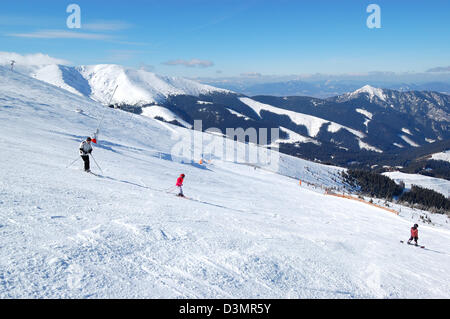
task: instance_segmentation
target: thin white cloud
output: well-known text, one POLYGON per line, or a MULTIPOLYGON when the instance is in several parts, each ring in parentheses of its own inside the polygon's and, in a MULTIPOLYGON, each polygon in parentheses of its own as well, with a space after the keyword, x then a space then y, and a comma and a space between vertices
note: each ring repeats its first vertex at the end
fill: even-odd
POLYGON ((211 67, 215 64, 211 61, 207 60, 194 59, 188 60, 177 59, 179 60, 173 60, 162 63, 166 65, 173 66, 182 65, 188 67, 197 67, 204 68, 211 67))
POLYGON ((135 55, 143 52, 139 51, 133 50, 128 50, 116 49, 114 50, 109 50, 110 54, 106 59, 106 61, 114 63, 132 60, 135 56, 135 55))
POLYGON ((240 75, 243 77, 254 77, 252 78, 258 77, 262 77, 262 74, 257 72, 249 72, 245 73, 241 73, 240 75))
POLYGON ((9 65, 12 60, 16 61, 17 64, 23 66, 34 66, 54 64, 70 65, 71 63, 67 60, 55 58, 48 55, 42 53, 28 54, 23 55, 18 53, 12 52, 0 52, 0 65, 9 65))
POLYGON ((97 40, 106 40, 111 39, 111 36, 103 34, 86 33, 74 31, 62 30, 44 30, 28 33, 17 33, 7 34, 8 36, 15 37, 29 38, 48 39, 74 39, 97 40))
POLYGON ((36 27, 37 26, 42 26, 47 24, 51 24, 58 23, 60 19, 50 16, 42 16, 38 17, 34 16, 21 16, 8 14, 8 15, 4 14, 0 14, 0 25, 9 27, 16 26, 24 27, 25 26, 29 27, 32 26, 36 27))
POLYGON ((141 62, 139 66, 139 69, 142 70, 149 72, 153 72, 155 71, 155 67, 152 65, 151 65, 141 62))
POLYGON ((450 66, 446 66, 448 67, 438 67, 432 68, 427 70, 426 72, 450 72, 450 66))
POLYGON ((80 28, 86 30, 91 31, 117 31, 131 28, 132 26, 131 24, 121 21, 95 21, 97 22, 89 23, 83 23, 80 28))
POLYGON ((151 43, 143 42, 127 41, 115 40, 111 41, 111 42, 124 45, 141 46, 149 46, 150 44, 151 43))

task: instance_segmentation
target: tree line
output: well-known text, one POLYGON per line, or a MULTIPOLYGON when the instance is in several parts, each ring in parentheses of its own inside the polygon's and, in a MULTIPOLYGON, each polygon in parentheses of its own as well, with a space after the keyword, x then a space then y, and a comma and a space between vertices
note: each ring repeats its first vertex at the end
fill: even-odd
POLYGON ((405 191, 405 186, 403 182, 398 184, 393 180, 386 176, 368 171, 364 170, 349 170, 342 172, 343 180, 349 185, 364 195, 374 197, 386 199, 392 201, 395 197, 400 202, 404 204, 408 204, 415 207, 432 211, 438 213, 450 213, 450 200, 443 195, 433 190, 428 189, 413 185, 409 191, 405 191))

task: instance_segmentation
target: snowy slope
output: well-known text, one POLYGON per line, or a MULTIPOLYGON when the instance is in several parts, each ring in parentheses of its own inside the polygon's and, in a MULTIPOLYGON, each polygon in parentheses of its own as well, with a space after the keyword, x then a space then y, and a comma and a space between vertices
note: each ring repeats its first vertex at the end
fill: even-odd
POLYGON ((440 160, 450 162, 450 150, 446 150, 448 151, 433 154, 432 157, 433 160, 440 160))
POLYGON ((141 69, 139 70, 118 65, 107 64, 73 67, 50 63, 42 64, 30 64, 22 64, 16 67, 17 71, 56 86, 67 90, 75 94, 89 97, 104 104, 108 103, 116 86, 118 86, 115 96, 111 103, 124 105, 123 104, 140 106, 164 101, 168 96, 181 94, 197 96, 217 92, 225 93, 230 91, 213 87, 190 80, 178 77, 161 76, 141 69))
MULTIPOLYGON (((317 117, 301 113, 283 109, 267 104, 262 103, 246 97, 239 98, 239 100, 250 107, 260 116, 262 111, 266 111, 277 114, 288 116, 291 120, 293 122, 298 125, 302 125, 306 127, 310 137, 316 137, 319 133, 323 125, 327 125, 327 132, 335 133, 343 129, 348 131, 353 134, 358 141, 359 148, 374 152, 382 153, 383 151, 361 140, 367 136, 365 134, 359 131, 340 124, 317 117)), ((296 135, 294 142, 299 141, 305 142, 305 138, 300 138, 296 135)), ((367 127, 369 120, 365 122, 367 127)), ((291 136, 294 132, 290 131, 291 136)), ((292 143, 292 138, 289 139, 292 143)))
POLYGON ((446 298, 450 289, 449 261, 450 232, 448 228, 420 224, 420 237, 427 250, 400 244, 398 239, 407 239, 412 220, 404 207, 401 216, 358 202, 325 195, 322 190, 298 185, 298 178, 326 186, 339 186, 336 175, 341 169, 321 165, 282 155, 279 162, 280 172, 297 178, 290 178, 270 171, 270 167, 255 168, 242 163, 242 158, 224 161, 214 157, 211 164, 203 167, 187 159, 182 163, 169 155, 175 145, 189 147, 188 138, 193 135, 210 139, 208 135, 163 123, 143 116, 133 116, 120 110, 105 108, 91 100, 0 67, 0 142, 9 155, 3 157, 0 173, 0 298, 129 298, 134 297, 163 298, 250 298, 446 298), (92 152, 105 173, 100 177, 82 173, 80 160, 70 168, 65 168, 76 157, 79 141, 94 130, 104 110, 105 116, 98 144, 92 152), (177 175, 182 172, 186 174, 184 192, 195 200, 180 199, 163 191, 174 185, 177 175), (74 105, 83 105, 83 113, 74 112, 74 105))
POLYGON ((317 145, 321 144, 316 140, 301 135, 295 132, 284 127, 280 127, 282 131, 284 131, 288 134, 288 138, 286 139, 280 139, 275 142, 277 143, 313 143, 317 145))
POLYGON ((329 121, 313 116, 283 109, 266 104, 244 97, 245 98, 239 98, 239 100, 253 109, 257 114, 261 116, 261 111, 268 111, 276 114, 285 115, 289 116, 292 121, 298 125, 303 125, 308 129, 308 133, 311 137, 315 137, 319 132, 321 127, 325 124, 332 123, 327 129, 331 132, 336 132, 342 129, 347 130, 356 136, 363 138, 365 137, 364 133, 358 131, 336 123, 329 121))
POLYGON ((157 105, 153 105, 151 106, 142 108, 142 115, 147 117, 154 118, 161 118, 165 121, 169 122, 176 121, 178 122, 185 127, 190 128, 193 126, 186 122, 178 116, 168 109, 162 106, 157 105))
POLYGON ((384 101, 386 100, 386 97, 382 89, 373 87, 369 85, 366 85, 354 91, 355 92, 348 93, 348 96, 351 97, 356 96, 362 93, 368 94, 370 100, 373 100, 375 96, 376 97, 384 101))
POLYGON ((411 146, 415 147, 419 147, 419 145, 413 141, 413 140, 408 137, 404 135, 399 135, 399 137, 405 141, 405 142, 411 146))
POLYGON ((37 79, 51 84, 69 91, 70 92, 75 94, 82 95, 76 88, 77 86, 71 81, 66 81, 70 83, 69 85, 64 79, 63 70, 60 66, 56 65, 47 65, 35 70, 33 76, 37 79))
POLYGON ((450 181, 443 179, 426 176, 418 174, 410 174, 399 172, 385 172, 383 174, 398 182, 403 181, 406 188, 410 189, 413 184, 421 187, 434 190, 449 198, 450 194, 450 181))
POLYGON ((227 90, 219 89, 187 79, 157 75, 157 74, 143 70, 138 70, 117 65, 106 65, 82 66, 78 68, 79 72, 89 83, 92 91, 91 96, 94 100, 99 101, 103 103, 108 101, 115 87, 119 86, 112 102, 113 103, 135 105, 141 106, 147 104, 161 102, 170 95, 177 95, 184 94, 197 96, 214 92, 228 92, 227 90))

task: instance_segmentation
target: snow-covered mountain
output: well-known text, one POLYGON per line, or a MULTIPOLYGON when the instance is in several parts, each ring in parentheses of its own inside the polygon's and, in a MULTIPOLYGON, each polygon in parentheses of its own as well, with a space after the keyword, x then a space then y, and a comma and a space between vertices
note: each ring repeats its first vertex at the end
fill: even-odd
POLYGON ((358 89, 353 92, 349 93, 343 96, 348 96, 349 99, 355 96, 359 96, 362 93, 368 95, 370 101, 374 100, 375 96, 376 97, 381 100, 384 101, 386 100, 386 97, 382 89, 378 88, 375 88, 369 85, 366 85, 358 89))
MULTIPOLYGON (((201 149, 213 140, 215 145, 225 145, 227 152, 250 148, 267 152, 252 145, 225 142, 222 137, 190 130, 104 106, 92 100, 15 72, 0 67, 0 140, 8 155, 3 157, 0 173, 0 298, 411 298, 446 298, 450 289, 449 261, 450 231, 444 215, 430 215, 434 224, 424 224, 425 212, 402 207, 399 216, 385 210, 356 201, 324 194, 324 187, 342 187, 339 177, 340 168, 318 164, 281 154, 276 169, 267 164, 249 165, 245 160, 245 151, 230 159, 213 155, 211 163, 200 165, 192 153, 202 154, 201 149), (78 143, 95 129, 104 114, 99 141, 92 153, 105 174, 96 176, 82 172, 80 160, 67 168, 78 156, 78 143), (419 222, 420 241, 427 249, 411 247, 398 241, 409 237, 409 229, 414 222, 419 222), (186 174, 184 190, 191 200, 179 198, 168 192, 181 172, 186 174), (191 146, 192 135, 204 141, 191 146), (83 111, 76 112, 76 105, 83 105, 83 111), (184 147, 188 153, 179 152, 172 153, 184 147)), ((93 162, 94 172, 101 172, 93 162)))
POLYGON ((255 78, 214 78, 198 79, 203 83, 245 94, 249 96, 264 95, 281 96, 308 96, 323 99, 340 95, 357 90, 370 82, 372 87, 381 88, 387 88, 392 90, 405 91, 434 91, 447 94, 450 94, 450 84, 448 80, 429 82, 422 82, 418 83, 395 81, 383 81, 375 76, 371 79, 344 79, 336 80, 328 79, 318 80, 306 79, 300 80, 296 79, 286 80, 255 78))
MULTIPOLYGON (((203 130, 213 127, 221 129, 225 133, 226 128, 280 128, 283 152, 304 158, 341 165, 373 165, 381 161, 381 157, 387 158, 388 165, 392 164, 393 153, 407 153, 409 148, 420 148, 432 143, 447 140, 450 136, 450 96, 434 92, 403 92, 378 88, 366 85, 352 92, 327 99, 290 96, 283 97, 269 96, 258 96, 250 97, 195 82, 187 79, 161 76, 154 73, 116 65, 102 65, 71 67, 54 63, 59 61, 40 55, 29 61, 22 58, 16 67, 18 71, 61 88, 78 95, 87 97, 104 104, 108 104, 116 87, 117 89, 111 102, 117 107, 139 114, 148 116, 186 127, 192 127, 194 120, 203 120, 203 130)), ((395 163, 401 166, 405 163, 395 163)))
POLYGON ((163 76, 141 69, 130 68, 123 66, 111 64, 72 67, 54 64, 45 64, 43 65, 33 65, 19 66, 18 71, 76 94, 88 97, 94 100, 105 104, 109 103, 112 95, 117 85, 117 89, 111 102, 113 104, 124 105, 141 106, 165 101, 169 95, 186 95, 199 96, 203 94, 209 94, 218 92, 225 93, 229 91, 203 84, 187 79, 176 77, 163 76))
POLYGON ((366 100, 373 104, 386 108, 392 108, 401 112, 416 116, 422 116, 434 121, 443 122, 450 122, 450 95, 440 93, 431 91, 407 91, 405 92, 387 89, 376 88, 369 85, 366 85, 361 88, 353 92, 348 93, 335 97, 329 99, 340 103, 345 102, 357 102, 362 100, 366 100))

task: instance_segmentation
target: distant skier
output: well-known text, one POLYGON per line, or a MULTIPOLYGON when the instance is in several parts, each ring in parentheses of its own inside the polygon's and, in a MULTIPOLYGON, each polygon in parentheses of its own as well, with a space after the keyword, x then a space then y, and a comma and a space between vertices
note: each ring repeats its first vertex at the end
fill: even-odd
POLYGON ((176 183, 176 187, 180 188, 179 189, 179 194, 176 196, 184 197, 183 191, 182 188, 185 175, 186 174, 181 174, 178 178, 176 183))
POLYGON ((415 241, 415 245, 418 246, 418 224, 414 224, 414 225, 411 229, 411 236, 409 240, 408 239, 408 244, 411 244, 412 239, 413 240, 415 241))
POLYGON ((85 172, 90 172, 90 165, 89 154, 91 154, 93 149, 91 145, 91 138, 87 136, 86 140, 82 141, 79 148, 80 152, 80 155, 84 162, 84 168, 85 172))

